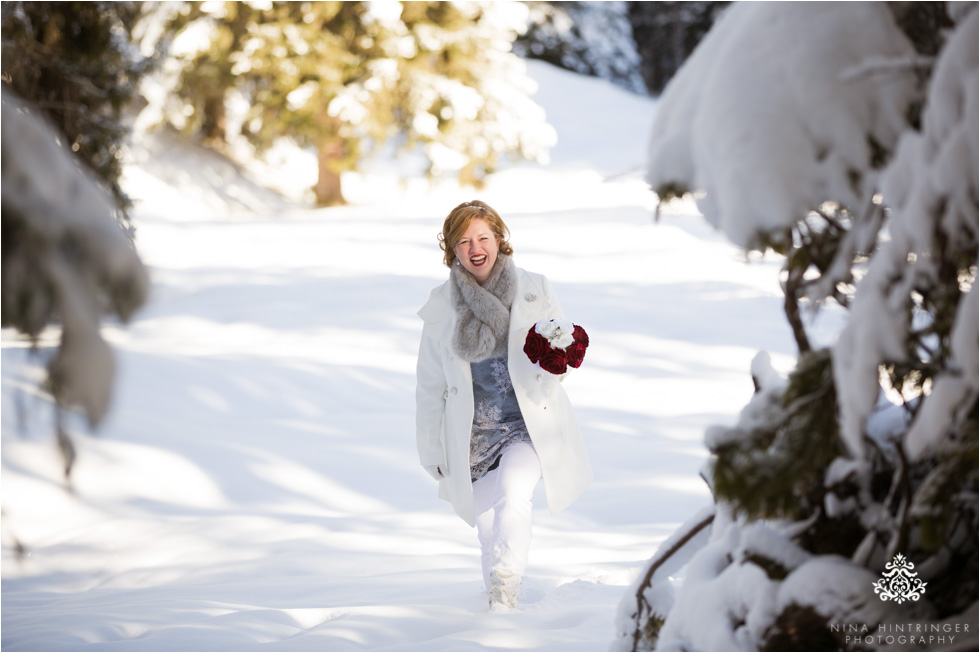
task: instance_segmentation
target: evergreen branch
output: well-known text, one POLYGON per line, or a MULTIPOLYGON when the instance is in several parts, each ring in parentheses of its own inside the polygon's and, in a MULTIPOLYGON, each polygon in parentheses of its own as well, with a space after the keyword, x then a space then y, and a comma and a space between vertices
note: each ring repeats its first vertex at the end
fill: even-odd
POLYGON ((841 291, 835 286, 831 294, 831 298, 835 300, 840 306, 846 309, 849 309, 851 300, 846 293, 841 291))
POLYGON ((812 349, 803 324, 799 304, 799 299, 800 292, 803 287, 803 275, 806 270, 791 269, 787 258, 787 264, 784 268, 787 274, 784 290, 784 312, 790 324, 800 355, 810 352, 812 349))
POLYGON ((841 73, 841 79, 846 82, 858 82, 871 77, 876 77, 880 80, 886 76, 891 77, 912 74, 920 74, 924 71, 929 72, 935 63, 937 57, 917 54, 912 56, 892 57, 877 57, 850 67, 841 73))
POLYGON ((99 127, 108 130, 122 134, 129 130, 125 127, 121 126, 117 121, 94 112, 86 105, 80 102, 60 101, 51 100, 43 101, 44 100, 31 102, 36 107, 42 109, 50 109, 63 111, 67 114, 72 114, 76 119, 99 127))
MULTIPOLYGON (((895 510, 897 514, 886 525, 879 519, 868 535, 872 535, 880 542, 885 532, 889 535, 887 542, 886 559, 891 559, 899 552, 906 550, 909 539, 909 532, 910 528, 909 519, 911 504, 912 490, 908 462, 902 447, 899 443, 895 448, 898 463, 892 474, 892 480, 887 494, 882 503, 889 515, 891 515, 891 506, 898 498, 898 505, 895 510)), ((866 436, 865 441, 871 448, 875 450, 882 461, 888 461, 887 457, 877 441, 873 438, 866 436)), ((866 558, 861 564, 868 563, 866 558)), ((866 555, 870 557, 870 549, 866 555)))
POLYGON ((785 528, 784 534, 790 539, 795 540, 807 531, 818 522, 821 517, 821 511, 816 511, 805 519, 800 521, 789 523, 785 528))
POLYGON ((912 501, 912 489, 908 462, 903 448, 900 444, 896 449, 898 454, 899 466, 898 472, 900 476, 902 494, 903 494, 899 508, 897 536, 894 549, 887 552, 887 559, 892 559, 897 552, 905 550, 909 537, 909 514, 912 501))
POLYGON ((783 422, 785 423, 797 415, 809 405, 822 398, 828 392, 834 389, 832 383, 826 383, 813 391, 805 395, 796 398, 790 405, 786 407, 783 422))
MULTIPOLYGON (((88 80, 105 77, 116 77, 120 74, 107 74, 106 61, 101 59, 88 65, 76 59, 66 59, 62 53, 36 40, 16 41, 5 39, 2 46, 19 59, 24 59, 29 66, 38 67, 48 70, 53 70, 65 77, 79 83, 87 82, 92 83, 88 80)), ((133 63, 134 69, 138 65, 133 63)), ((99 89, 93 86, 94 91, 99 89)))
POLYGON ((638 587, 636 595, 637 603, 636 621, 637 625, 633 635, 633 646, 632 651, 637 651, 642 632, 639 625, 645 613, 652 612, 652 607, 644 595, 645 589, 650 586, 655 572, 669 559, 676 554, 699 533, 713 522, 715 515, 714 510, 709 515, 699 522, 651 565, 638 587), (646 604, 646 610, 643 609, 646 604))
POLYGON ((849 231, 848 229, 835 218, 826 212, 820 209, 816 209, 814 212, 824 219, 832 228, 841 233, 849 231))
POLYGON ((852 562, 866 568, 870 560, 871 556, 875 549, 879 539, 876 531, 873 529, 867 532, 862 540, 855 550, 851 557, 852 562))

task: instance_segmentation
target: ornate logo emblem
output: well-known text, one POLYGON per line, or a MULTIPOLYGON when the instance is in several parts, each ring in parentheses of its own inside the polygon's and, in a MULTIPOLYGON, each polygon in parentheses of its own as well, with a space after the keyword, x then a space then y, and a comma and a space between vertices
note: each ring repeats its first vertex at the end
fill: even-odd
POLYGON ((907 600, 918 601, 925 592, 926 583, 917 578, 917 572, 912 571, 915 566, 901 554, 897 554, 892 561, 886 564, 886 571, 882 574, 882 578, 874 584, 874 590, 881 600, 893 600, 900 604, 907 600))

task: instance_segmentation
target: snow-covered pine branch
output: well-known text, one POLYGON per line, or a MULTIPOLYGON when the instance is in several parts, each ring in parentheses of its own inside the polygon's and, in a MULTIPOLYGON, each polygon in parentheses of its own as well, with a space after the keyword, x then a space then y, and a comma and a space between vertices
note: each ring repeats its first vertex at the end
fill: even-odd
POLYGON ((708 475, 718 506, 709 544, 693 556, 671 607, 660 606, 655 625, 647 614, 635 614, 637 631, 658 633, 646 646, 686 650, 824 650, 850 647, 830 625, 851 623, 874 629, 881 623, 975 621, 977 584, 978 298, 978 9, 953 6, 954 31, 935 35, 942 45, 931 67, 896 23, 889 5, 874 3, 738 3, 727 11, 667 88, 658 106, 650 152, 649 182, 662 199, 694 190, 703 215, 743 249, 774 249, 787 257, 783 272, 788 317, 801 344, 798 366, 784 383, 752 369, 763 382, 735 426, 710 428, 708 475), (849 310, 847 325, 833 348, 810 351, 797 304, 836 298, 849 310), (885 603, 873 591, 873 582, 897 553, 914 563, 930 590, 917 602, 885 603))
POLYGON ((81 406, 93 426, 100 422, 108 410, 116 365, 109 347, 99 333, 101 317, 108 311, 126 321, 145 300, 148 290, 148 275, 132 245, 114 217, 114 205, 109 195, 58 141, 55 131, 3 86, 2 99, 3 142, 2 195, 3 247, 2 308, 3 327, 11 326, 34 340, 51 323, 61 324, 61 345, 49 364, 49 385, 60 407, 81 406))
POLYGON ((514 54, 526 59, 539 59, 568 70, 605 79, 635 93, 645 93, 646 89, 640 70, 641 63, 631 27, 629 2, 539 2, 534 1, 525 3, 529 7, 527 30, 514 41, 514 54))
POLYGON ((858 453, 862 450, 863 425, 878 399, 865 380, 876 375, 879 366, 905 358, 911 319, 907 306, 911 294, 926 294, 925 286, 939 292, 944 284, 961 285, 966 292, 949 299, 957 304, 950 308, 953 322, 949 337, 949 357, 917 414, 906 441, 907 450, 916 459, 947 437, 949 426, 963 421, 962 411, 969 411, 977 396, 978 355, 976 267, 978 240, 978 139, 977 24, 975 11, 972 20, 964 21, 943 50, 930 84, 921 133, 910 130, 904 135, 882 181, 883 195, 891 209, 888 224, 890 239, 878 249, 856 294, 852 310, 853 317, 835 349, 837 384, 842 396, 842 433, 850 448, 858 453))
POLYGON ((908 125, 906 112, 919 97, 913 73, 878 84, 854 84, 844 75, 869 60, 915 58, 915 50, 894 23, 885 5, 849 2, 846 9, 829 5, 798 5, 779 3, 771 5, 736 5, 724 14, 667 87, 654 121, 648 177, 654 191, 669 186, 705 192, 697 202, 704 216, 735 243, 747 248, 763 246, 773 233, 788 230, 825 202, 831 201, 860 210, 876 189, 875 146, 891 151, 908 125))

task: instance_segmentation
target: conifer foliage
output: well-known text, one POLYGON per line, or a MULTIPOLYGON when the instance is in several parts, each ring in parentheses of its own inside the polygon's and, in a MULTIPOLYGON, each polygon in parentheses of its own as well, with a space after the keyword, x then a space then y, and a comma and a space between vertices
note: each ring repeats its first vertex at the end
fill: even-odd
POLYGON ((528 29, 515 40, 515 52, 525 58, 542 60, 567 70, 608 80, 631 91, 641 93, 646 91, 640 69, 640 62, 630 20, 630 2, 599 2, 531 1, 526 3, 529 9, 528 29))
POLYGON ((2 327, 14 327, 36 345, 44 329, 53 324, 60 328, 60 342, 47 361, 48 376, 43 385, 56 401, 56 430, 66 478, 70 475, 75 456, 73 443, 61 423, 62 409, 81 407, 93 427, 103 420, 108 410, 115 376, 115 361, 109 346, 99 333, 102 316, 111 313, 126 322, 145 301, 149 286, 148 275, 130 241, 114 217, 113 199, 90 171, 78 164, 75 154, 58 143, 57 130, 4 88, 2 92, 2 117, 4 132, 2 147, 2 327))
POLYGON ((647 89, 651 94, 659 95, 670 79, 678 70, 729 3, 720 1, 675 1, 637 2, 628 2, 629 18, 641 63, 640 70, 647 89))
POLYGON ((245 96, 248 106, 240 131, 261 152, 285 136, 317 151, 319 166, 316 196, 319 204, 343 203, 340 173, 353 169, 376 148, 393 144, 423 152, 433 175, 455 170, 463 183, 478 183, 506 157, 543 158, 555 135, 545 122, 542 110, 527 97, 533 88, 520 60, 509 49, 527 14, 521 5, 506 3, 411 2, 407 3, 337 2, 299 3, 275 2, 264 5, 193 3, 175 25, 181 31, 205 20, 212 36, 207 46, 185 58, 178 93, 186 100, 193 126, 200 126, 208 137, 221 137, 223 104, 232 90, 245 96))
MULTIPOLYGON (((856 3, 841 5, 732 5, 667 88, 654 125, 650 180, 662 199, 687 190, 704 190, 698 201, 705 216, 745 249, 773 249, 785 255, 783 278, 786 312, 800 351, 796 369, 783 379, 761 353, 752 366, 756 392, 735 426, 710 428, 705 439, 712 456, 704 472, 717 504, 703 549, 689 556, 689 575, 678 593, 664 598, 669 579, 653 570, 624 598, 619 618, 620 642, 635 649, 698 650, 848 650, 889 647, 887 639, 847 639, 839 628, 846 624, 873 632, 894 623, 965 624, 975 643, 978 554, 978 231, 978 13, 975 5, 953 7, 951 15, 931 16, 910 34, 907 7, 856 3), (848 320, 835 345, 815 348, 801 315, 828 300, 847 308, 848 320), (876 594, 875 584, 896 560, 912 564, 926 593, 894 602, 876 594), (789 53, 777 63, 768 54, 789 53)), ((687 525, 689 540, 706 524, 687 525)))
POLYGON ((137 96, 139 79, 153 66, 155 60, 142 56, 131 43, 131 33, 143 13, 139 2, 4 2, 2 6, 2 78, 5 85, 40 110, 61 133, 66 144, 111 192, 120 211, 128 210, 129 202, 119 185, 122 143, 128 132, 122 116, 124 110, 137 96))
POLYGON ((147 273, 133 247, 125 213, 130 203, 119 185, 122 144, 128 132, 123 113, 136 96, 136 84, 154 63, 133 47, 130 36, 143 10, 134 2, 4 2, 2 8, 2 105, 3 127, 2 156, 2 326, 14 328, 37 345, 43 330, 54 324, 60 331, 60 342, 48 359, 48 376, 43 385, 56 401, 56 431, 67 479, 72 469, 75 448, 61 421, 63 408, 82 408, 91 426, 98 424, 108 412, 115 375, 114 356, 99 331, 103 315, 114 315, 125 321, 145 302, 149 284, 147 273))

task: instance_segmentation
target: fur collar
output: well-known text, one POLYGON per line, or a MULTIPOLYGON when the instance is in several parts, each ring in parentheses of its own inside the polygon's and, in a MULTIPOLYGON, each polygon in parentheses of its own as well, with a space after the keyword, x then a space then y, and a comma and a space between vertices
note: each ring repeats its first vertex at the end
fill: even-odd
POLYGON ((452 267, 450 277, 450 289, 452 306, 457 318, 452 344, 454 352, 461 358, 472 363, 506 354, 510 320, 510 310, 516 291, 517 281, 516 268, 510 256, 499 254, 486 284, 481 286, 472 275, 461 265, 452 267))

